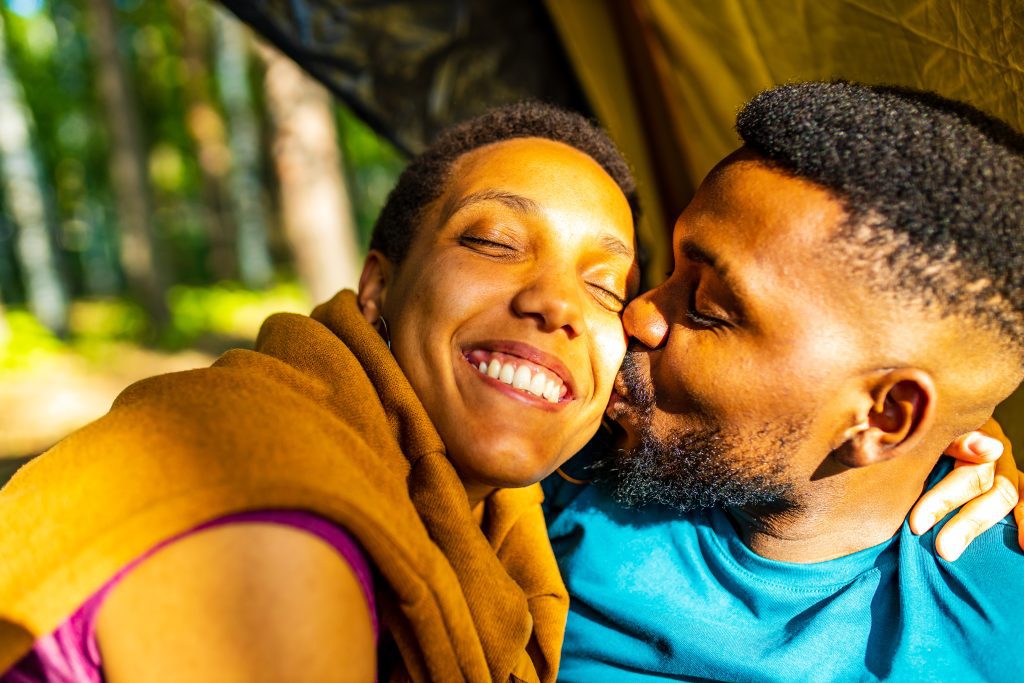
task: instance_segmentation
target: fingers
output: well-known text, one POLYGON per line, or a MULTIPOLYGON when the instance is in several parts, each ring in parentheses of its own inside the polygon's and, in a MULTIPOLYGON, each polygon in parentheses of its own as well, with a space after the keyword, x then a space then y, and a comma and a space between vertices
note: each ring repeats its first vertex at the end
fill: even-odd
POLYGON ((936 538, 936 549, 940 556, 949 561, 957 559, 968 545, 980 534, 996 524, 1012 511, 1019 516, 1024 510, 1015 510, 1019 500, 1019 474, 1013 462, 1005 463, 1001 460, 996 464, 992 487, 969 503, 942 528, 936 538))
POLYGON ((1013 455, 1013 446, 994 417, 979 429, 983 432, 998 440, 1004 447, 1004 452, 998 461, 1002 464, 1008 466, 1012 465, 1017 480, 1018 496, 1020 501, 1014 509, 1014 516, 1017 524, 1019 536, 1019 544, 1024 550, 1024 474, 1018 470, 1013 455))
POLYGON ((929 530, 938 521, 942 519, 953 510, 982 495, 992 487, 997 466, 992 463, 973 464, 958 461, 950 473, 922 495, 911 511, 909 518, 910 529, 916 534, 921 534, 929 530))
MULTIPOLYGON (((1004 443, 992 432, 988 431, 989 425, 998 425, 991 420, 983 428, 987 433, 979 431, 966 434, 958 437, 947 449, 944 453, 960 461, 976 463, 994 462, 1004 453, 1004 443)), ((998 435, 1003 436, 1000 428, 998 435)))

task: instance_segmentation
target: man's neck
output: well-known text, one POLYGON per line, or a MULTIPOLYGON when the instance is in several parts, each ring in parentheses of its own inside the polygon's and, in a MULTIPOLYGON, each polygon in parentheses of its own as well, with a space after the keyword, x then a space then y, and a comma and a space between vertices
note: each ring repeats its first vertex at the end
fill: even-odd
POLYGON ((733 517, 744 542, 753 552, 767 559, 798 563, 821 562, 849 555, 884 542, 897 533, 911 508, 921 494, 927 473, 922 476, 881 465, 861 470, 850 470, 809 483, 795 507, 784 512, 751 510, 733 511, 733 517), (867 469, 883 468, 872 473, 867 469))

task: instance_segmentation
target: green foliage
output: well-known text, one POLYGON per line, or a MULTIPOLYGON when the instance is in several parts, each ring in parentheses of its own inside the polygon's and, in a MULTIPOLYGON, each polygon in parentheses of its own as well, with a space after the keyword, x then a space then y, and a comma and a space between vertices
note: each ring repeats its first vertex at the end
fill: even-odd
POLYGON ((214 335, 229 339, 245 341, 254 338, 263 320, 272 313, 285 311, 306 313, 310 310, 308 300, 298 282, 279 283, 268 290, 258 292, 246 289, 234 283, 221 283, 213 286, 201 287, 178 285, 170 289, 169 298, 172 315, 171 329, 163 339, 165 345, 173 347, 186 346, 207 335, 214 335))
POLYGON ((405 164, 405 159, 391 144, 378 136, 346 107, 340 105, 336 108, 338 130, 355 211, 361 247, 365 250, 368 245, 374 222, 405 164))
POLYGON ((64 343, 27 311, 13 310, 5 312, 2 325, 6 328, 0 336, 0 370, 24 367, 40 362, 64 349, 64 343))
POLYGON ((145 313, 141 307, 136 304, 123 300, 82 300, 76 302, 71 311, 70 326, 76 340, 138 341, 146 334, 148 324, 145 313))
MULTIPOLYGON (((71 334, 68 340, 61 340, 24 309, 5 310, 0 322, 0 371, 28 367, 64 354, 74 354, 99 363, 107 359, 111 350, 125 343, 152 346, 153 331, 143 309, 138 305, 122 299, 77 300, 72 307, 70 321, 71 334)), ((308 312, 311 306, 300 285, 295 282, 283 282, 266 291, 254 292, 231 282, 202 287, 178 285, 169 294, 172 322, 156 341, 156 346, 165 350, 175 350, 188 347, 203 339, 216 338, 221 346, 250 346, 263 320, 275 312, 308 312)))
MULTIPOLYGON (((167 294, 173 317, 167 329, 158 333, 127 289, 120 262, 120 231, 110 174, 112 135, 98 91, 98 70, 89 44, 93 33, 89 3, 81 0, 1 0, 0 7, 10 66, 21 83, 32 122, 32 143, 45 178, 44 195, 51 203, 60 274, 73 296, 69 338, 62 341, 25 313, 24 273, 28 270, 14 248, 17 232, 0 199, 0 297, 6 310, 0 322, 0 369, 18 367, 55 354, 70 353, 99 357, 98 349, 129 343, 177 349, 211 338, 251 340, 261 319, 275 310, 309 311, 299 284, 287 281, 258 294, 223 282, 225 257, 230 264, 235 230, 223 186, 210 188, 209 177, 223 181, 233 162, 224 144, 231 130, 217 95, 221 90, 213 64, 212 3, 171 0, 115 0, 118 41, 135 92, 159 246, 176 279, 167 294), (210 142, 203 156, 198 146, 199 138, 210 142)), ((339 104, 336 123, 361 241, 364 249, 379 211, 405 162, 400 153, 339 104)), ((263 109, 263 71, 253 51, 250 72, 254 111, 269 155, 272 130, 263 109)), ((278 275, 293 273, 286 239, 280 233, 270 236, 278 275)), ((265 158, 261 188, 273 197, 277 180, 265 158)))
MULTIPOLYGON (((9 60, 23 85, 22 91, 34 125, 32 144, 44 173, 50 181, 44 189, 44 195, 51 199, 59 228, 54 238, 60 249, 64 277, 70 291, 77 294, 89 293, 91 282, 85 271, 92 267, 114 272, 112 280, 116 288, 119 278, 116 251, 101 244, 112 240, 114 233, 108 226, 112 211, 96 211, 97 207, 111 205, 107 168, 109 145, 105 127, 97 112, 93 72, 88 48, 85 11, 78 1, 54 0, 49 3, 13 3, 9 0, 3 12, 9 60)), ((0 235, 0 258, 11 258, 11 239, 0 235)))

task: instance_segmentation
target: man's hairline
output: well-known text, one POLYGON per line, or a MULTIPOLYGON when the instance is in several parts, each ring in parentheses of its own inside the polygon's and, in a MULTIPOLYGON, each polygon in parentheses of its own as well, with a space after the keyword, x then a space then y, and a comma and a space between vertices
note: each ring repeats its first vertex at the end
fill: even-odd
MULTIPOLYGON (((707 176, 716 175, 733 164, 752 163, 818 188, 838 203, 844 213, 823 239, 825 245, 843 245, 852 251, 857 250, 866 257, 861 262, 870 261, 871 252, 878 247, 856 242, 854 231, 866 227, 883 240, 909 238, 908 233, 891 225, 886 215, 876 207, 872 207, 861 215, 849 208, 851 199, 847 194, 787 167, 784 163, 767 156, 743 140, 741 145, 717 163, 707 176)), ((955 317, 983 327, 985 332, 1000 340, 1009 353, 1016 354, 1024 373, 1024 343, 1007 337, 1003 331, 972 315, 956 310, 940 311, 939 318, 955 317)), ((929 315, 927 307, 914 299, 913 294, 909 289, 898 284, 899 274, 890 268, 888 273, 884 276, 887 282, 867 282, 868 289, 876 294, 886 294, 929 315)), ((940 264, 944 268, 961 266, 962 262, 954 257, 951 263, 940 264)), ((850 262, 834 259, 837 266, 850 266, 850 262)), ((937 265, 941 262, 926 254, 920 254, 937 265)), ((871 280, 865 268, 865 280, 871 280)), ((827 252, 835 258, 836 252, 827 252)))

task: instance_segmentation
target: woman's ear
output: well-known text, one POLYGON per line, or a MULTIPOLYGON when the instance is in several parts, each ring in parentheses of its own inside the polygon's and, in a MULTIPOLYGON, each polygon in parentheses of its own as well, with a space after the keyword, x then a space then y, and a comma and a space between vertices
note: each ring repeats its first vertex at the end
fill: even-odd
POLYGON ((835 452, 835 458, 848 467, 862 467, 886 461, 900 456, 913 450, 932 425, 936 392, 931 376, 922 370, 910 368, 903 368, 886 372, 873 383, 870 390, 870 404, 856 426, 847 431, 847 440, 835 452))
POLYGON ((393 271, 392 262, 378 250, 371 250, 367 255, 359 281, 357 300, 363 315, 368 323, 375 325, 381 317, 393 271))

